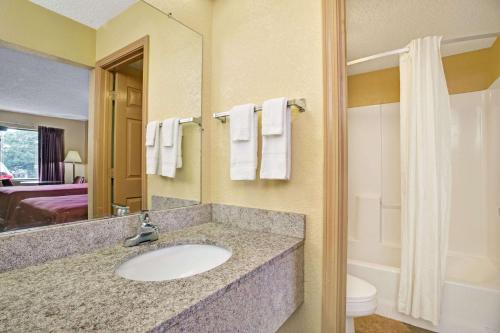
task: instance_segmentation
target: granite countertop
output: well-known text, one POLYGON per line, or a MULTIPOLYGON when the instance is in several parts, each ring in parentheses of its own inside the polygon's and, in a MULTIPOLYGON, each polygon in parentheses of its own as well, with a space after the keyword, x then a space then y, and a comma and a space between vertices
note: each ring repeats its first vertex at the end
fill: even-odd
POLYGON ((160 235, 159 241, 150 244, 129 248, 118 245, 82 255, 77 255, 51 261, 37 265, 5 272, 0 274, 0 331, 19 332, 47 331, 54 332, 85 331, 111 331, 144 332, 164 323, 170 327, 188 316, 200 306, 237 286, 239 281, 249 276, 260 267, 273 260, 279 258, 302 245, 304 239, 262 232, 250 231, 215 223, 204 224, 160 235), (219 245, 232 251, 232 257, 225 263, 211 270, 192 277, 169 281, 151 282, 130 281, 115 275, 115 268, 128 259, 141 253, 173 245, 187 243, 198 243, 219 245))

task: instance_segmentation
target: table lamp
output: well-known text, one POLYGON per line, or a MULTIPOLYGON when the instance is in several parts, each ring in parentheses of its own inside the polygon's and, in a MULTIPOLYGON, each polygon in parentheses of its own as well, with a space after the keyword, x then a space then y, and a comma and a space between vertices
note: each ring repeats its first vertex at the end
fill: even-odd
POLYGON ((78 152, 73 150, 69 150, 71 151, 68 151, 66 156, 64 160, 65 163, 71 163, 73 164, 73 168, 72 183, 75 177, 75 163, 81 163, 82 161, 82 160, 78 152))

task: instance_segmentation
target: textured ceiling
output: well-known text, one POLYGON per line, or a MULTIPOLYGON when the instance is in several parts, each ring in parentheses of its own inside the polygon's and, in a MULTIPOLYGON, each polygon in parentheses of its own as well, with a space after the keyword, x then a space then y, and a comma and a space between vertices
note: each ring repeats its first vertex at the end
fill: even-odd
POLYGON ((66 64, 34 55, 3 47, 0 47, 0 110, 10 111, 62 118, 81 120, 88 120, 89 78, 89 70, 84 68, 66 64))
POLYGON ((30 1, 48 9, 62 15, 95 29, 97 29, 103 25, 108 21, 119 14, 138 0, 32 0, 30 1))
MULTIPOLYGON (((451 38, 484 33, 500 32, 500 0, 346 0, 347 20, 347 57, 349 61, 374 54, 399 48, 406 46, 410 40, 430 35, 441 35, 445 38, 451 38)), ((392 56, 355 65, 349 67, 349 74, 361 73, 389 67, 398 66, 398 56, 392 56)), ((460 53, 491 46, 495 39, 487 39, 471 42, 443 45, 442 50, 443 55, 448 55, 460 53)))

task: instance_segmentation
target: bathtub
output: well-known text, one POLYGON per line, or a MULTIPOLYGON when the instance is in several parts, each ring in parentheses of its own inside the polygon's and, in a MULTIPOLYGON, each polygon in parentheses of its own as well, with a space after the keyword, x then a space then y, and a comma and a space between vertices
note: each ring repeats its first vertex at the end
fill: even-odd
MULTIPOLYGON (((447 333, 500 333, 500 279, 494 269, 489 270, 492 274, 485 274, 481 279, 474 274, 475 281, 466 282, 467 275, 460 275, 460 271, 465 267, 469 267, 473 260, 451 255, 448 259, 448 270, 447 275, 451 276, 444 284, 441 318, 440 326, 434 326, 426 321, 417 319, 397 312, 397 297, 400 271, 398 267, 386 266, 352 259, 348 260, 348 272, 369 282, 377 288, 378 305, 376 313, 383 316, 436 332, 447 333), (459 280, 457 276, 464 276, 459 280)), ((483 266, 488 263, 475 261, 474 264, 483 266)), ((469 274, 471 270, 465 269, 469 274)), ((485 271, 481 267, 480 271, 485 271)))

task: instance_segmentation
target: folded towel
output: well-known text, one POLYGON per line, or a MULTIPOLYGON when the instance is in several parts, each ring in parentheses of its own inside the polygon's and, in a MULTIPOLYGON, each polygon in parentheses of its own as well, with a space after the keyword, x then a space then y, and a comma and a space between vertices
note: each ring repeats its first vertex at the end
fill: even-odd
MULTIPOLYGON (((291 113, 289 108, 286 108, 284 116, 284 120, 283 133, 280 135, 263 135, 262 150, 262 157, 260 175, 260 179, 279 179, 286 180, 290 179, 291 171, 291 113)), ((264 119, 265 115, 270 113, 263 113, 263 133, 264 131, 264 119)), ((266 106, 267 105, 263 105, 263 111, 266 106)))
POLYGON ((152 121, 148 123, 146 130, 146 174, 157 174, 158 167, 159 145, 159 121, 152 121))
MULTIPOLYGON (((247 127, 250 133, 247 141, 234 141, 230 136, 230 176, 231 180, 256 180, 257 160, 257 144, 258 140, 257 136, 258 130, 258 119, 257 115, 253 110, 255 105, 250 105, 247 107, 253 111, 249 113, 248 124, 241 127, 247 127)), ((240 111, 230 110, 231 123, 233 120, 233 114, 240 111)))
POLYGON ((166 120, 163 122, 160 149, 161 157, 161 167, 160 174, 166 177, 175 178, 177 166, 177 162, 179 145, 179 118, 173 118, 171 128, 168 124, 165 128, 165 123, 170 124, 170 119, 166 120), (171 136, 172 138, 172 144, 168 147, 168 141, 171 136), (172 134, 162 133, 165 131, 169 131, 170 127, 172 134), (163 141, 166 140, 167 142, 163 141))
POLYGON ((250 135, 251 129, 250 127, 254 124, 251 122, 255 107, 255 104, 245 104, 233 107, 230 112, 230 133, 232 141, 246 141, 250 140, 250 135))
POLYGON ((148 146, 154 146, 156 137, 157 137, 157 132, 158 122, 156 121, 150 121, 147 125, 146 130, 146 134, 145 145, 148 146))
POLYGON ((171 118, 167 119, 162 122, 161 139, 161 143, 162 147, 172 147, 174 142, 174 125, 176 118, 171 118))
POLYGON ((285 113, 287 109, 287 98, 276 98, 268 100, 263 103, 262 114, 262 135, 281 135, 284 129, 285 113))
POLYGON ((180 124, 179 123, 178 132, 177 153, 177 158, 176 167, 177 169, 182 168, 183 163, 182 162, 182 144, 183 130, 183 126, 180 124))

